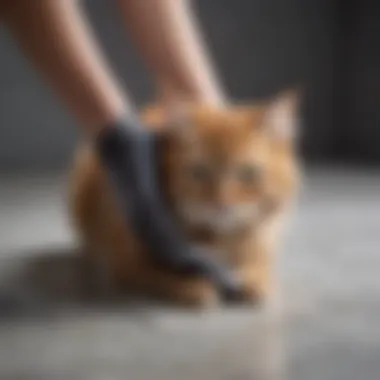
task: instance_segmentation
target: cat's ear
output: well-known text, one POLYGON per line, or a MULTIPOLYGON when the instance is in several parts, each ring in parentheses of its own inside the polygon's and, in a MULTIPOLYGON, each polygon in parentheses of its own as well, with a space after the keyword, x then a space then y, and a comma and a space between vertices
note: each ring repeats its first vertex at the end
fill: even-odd
POLYGON ((298 89, 293 89, 291 90, 283 91, 268 102, 264 115, 263 124, 264 128, 266 128, 268 132, 272 134, 274 138, 285 141, 293 141, 297 138, 298 132, 298 118, 301 95, 301 91, 298 89))

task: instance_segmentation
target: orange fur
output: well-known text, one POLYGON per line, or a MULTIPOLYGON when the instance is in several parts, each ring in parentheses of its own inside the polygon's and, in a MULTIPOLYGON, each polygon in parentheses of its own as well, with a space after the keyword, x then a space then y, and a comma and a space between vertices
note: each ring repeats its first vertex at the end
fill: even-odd
MULTIPOLYGON (((164 171, 162 180, 168 197, 169 205, 183 230, 195 244, 206 245, 218 252, 219 258, 229 264, 242 280, 248 301, 268 297, 272 283, 273 255, 278 239, 278 233, 274 224, 284 212, 294 194, 298 179, 297 166, 292 142, 273 127, 274 119, 268 116, 278 108, 270 103, 250 106, 232 106, 223 110, 215 110, 200 106, 187 107, 183 115, 169 116, 172 120, 168 123, 166 111, 159 107, 152 107, 141 113, 145 122, 153 128, 166 124, 164 148, 161 152, 164 171)), ((99 253, 106 262, 112 276, 118 283, 129 284, 149 293, 153 292, 179 302, 202 305, 216 303, 218 295, 212 284, 205 279, 183 277, 154 267, 150 262, 142 244, 135 237, 119 211, 109 184, 93 150, 87 145, 79 148, 74 167, 71 196, 71 211, 77 231, 92 256, 99 253)), ((283 106, 290 97, 286 94, 280 102, 283 106)), ((288 112, 292 106, 290 102, 286 107, 288 112)))

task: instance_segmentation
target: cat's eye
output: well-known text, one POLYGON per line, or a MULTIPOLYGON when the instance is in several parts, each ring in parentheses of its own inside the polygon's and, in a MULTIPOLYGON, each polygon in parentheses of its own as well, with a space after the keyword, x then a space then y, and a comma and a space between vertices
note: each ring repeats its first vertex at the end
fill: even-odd
POLYGON ((207 165, 200 163, 193 163, 188 166, 187 171, 189 176, 194 180, 199 182, 203 182, 208 180, 211 178, 212 172, 211 174, 211 170, 207 165))
POLYGON ((251 184, 255 183, 260 179, 262 175, 262 170, 260 169, 262 168, 257 165, 253 164, 241 164, 237 169, 236 174, 239 181, 245 184, 251 184))

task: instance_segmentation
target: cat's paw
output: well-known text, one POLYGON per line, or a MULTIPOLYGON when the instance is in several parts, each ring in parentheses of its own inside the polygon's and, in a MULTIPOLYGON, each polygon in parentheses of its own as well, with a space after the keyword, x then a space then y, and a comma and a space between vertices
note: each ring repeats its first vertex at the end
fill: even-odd
POLYGON ((197 308, 204 309, 209 309, 214 308, 218 306, 220 302, 220 297, 217 291, 210 283, 203 281, 190 281, 183 284, 177 290, 176 298, 177 302, 184 306, 197 308))
POLYGON ((256 282, 255 283, 245 284, 245 285, 242 290, 242 301, 250 304, 256 306, 262 305, 266 303, 269 297, 270 291, 269 287, 265 284, 261 284, 256 282))

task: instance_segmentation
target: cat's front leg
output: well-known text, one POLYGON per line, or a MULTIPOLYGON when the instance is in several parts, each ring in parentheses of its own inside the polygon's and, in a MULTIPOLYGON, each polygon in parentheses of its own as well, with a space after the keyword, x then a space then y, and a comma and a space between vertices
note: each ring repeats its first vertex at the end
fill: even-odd
POLYGON ((247 263, 245 266, 239 269, 238 274, 242 284, 242 296, 243 300, 252 304, 257 304, 266 303, 273 294, 273 285, 274 281, 273 277, 272 268, 268 265, 262 265, 254 263, 247 263))
POLYGON ((244 298, 248 301, 254 303, 263 303, 267 304, 268 302, 276 299, 279 291, 279 274, 277 271, 277 253, 281 239, 283 234, 285 213, 281 212, 274 215, 270 218, 265 223, 254 229, 236 244, 235 248, 235 252, 237 259, 235 267, 237 273, 243 285, 244 298))
POLYGON ((272 240, 267 240, 264 236, 253 235, 241 243, 237 254, 240 258, 235 266, 236 273, 242 284, 243 294, 243 299, 251 303, 264 303, 273 296, 275 292, 276 274, 275 268, 276 264, 275 257, 275 248, 272 240))
POLYGON ((168 300, 180 305, 199 308, 209 308, 216 307, 219 303, 220 297, 215 286, 207 279, 184 276, 166 271, 151 265, 147 264, 140 267, 134 274, 132 281, 137 287, 146 292, 168 300))

